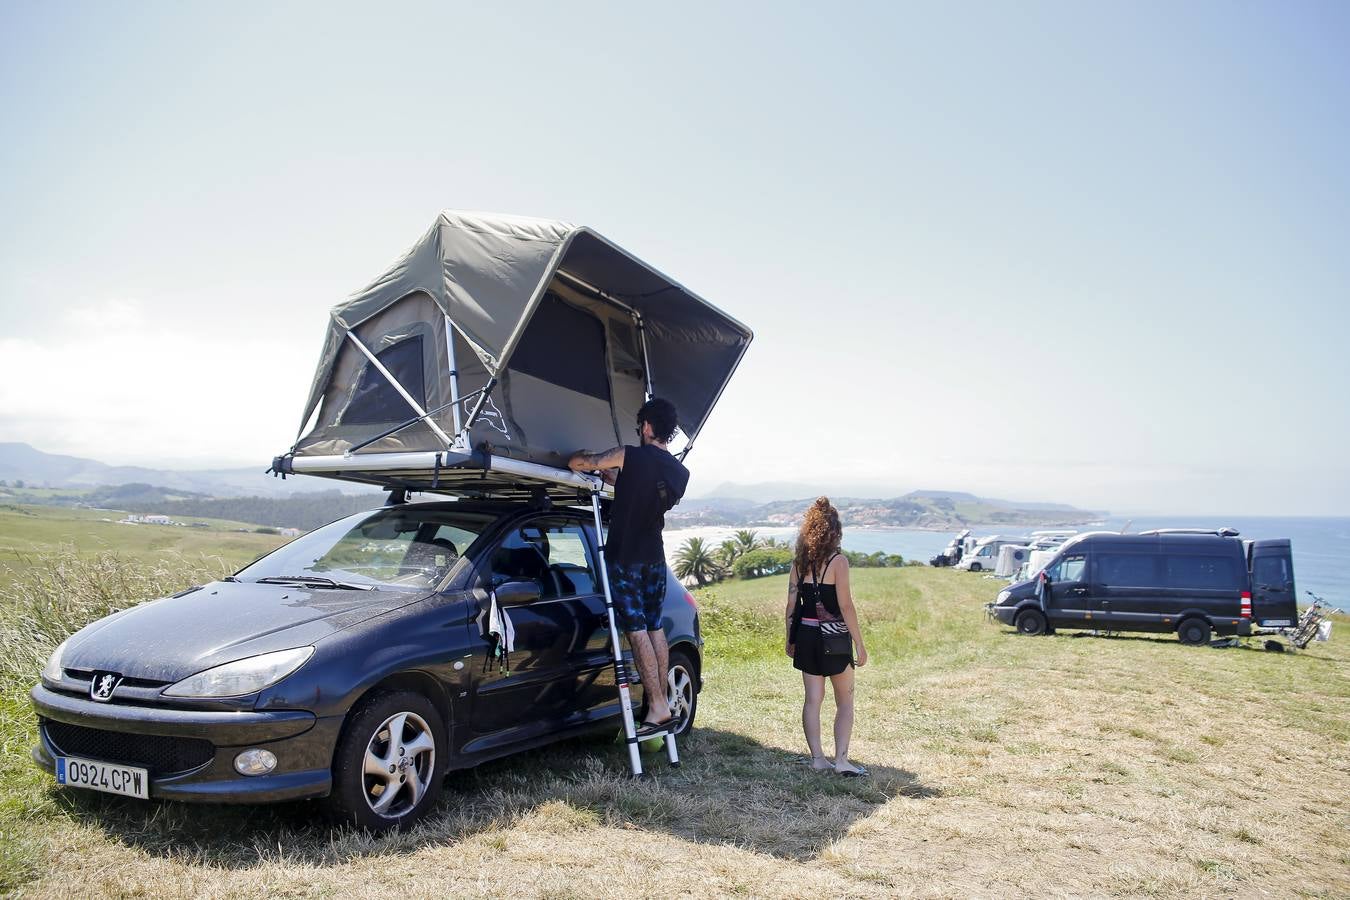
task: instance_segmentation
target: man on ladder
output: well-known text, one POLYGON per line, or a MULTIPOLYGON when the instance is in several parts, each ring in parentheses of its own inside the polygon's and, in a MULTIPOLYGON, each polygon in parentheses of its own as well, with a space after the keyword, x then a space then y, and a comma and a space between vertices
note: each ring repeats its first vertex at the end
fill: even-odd
POLYGON ((667 400, 652 397, 637 413, 638 446, 619 446, 600 453, 577 452, 569 460, 569 469, 579 472, 601 470, 608 482, 612 470, 618 469, 608 535, 602 552, 618 626, 626 633, 647 696, 647 713, 635 735, 639 739, 676 729, 667 697, 668 646, 660 614, 666 591, 667 568, 662 537, 665 513, 684 495, 690 472, 666 449, 678 426, 675 406, 667 400))

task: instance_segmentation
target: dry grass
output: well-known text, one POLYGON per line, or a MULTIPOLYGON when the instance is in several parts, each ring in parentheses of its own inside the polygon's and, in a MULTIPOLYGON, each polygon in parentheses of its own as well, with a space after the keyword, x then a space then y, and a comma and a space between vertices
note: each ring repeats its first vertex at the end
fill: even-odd
POLYGON ((995 590, 993 581, 946 570, 898 569, 854 573, 874 663, 860 671, 854 757, 875 773, 865 782, 813 774, 793 760, 804 750, 797 722, 801 684, 778 646, 782 578, 720 585, 704 598, 709 644, 708 680, 695 736, 682 744, 682 769, 653 760, 654 780, 636 783, 624 778, 621 749, 606 738, 571 742, 452 776, 435 816, 412 832, 381 839, 315 825, 305 804, 271 810, 143 804, 57 789, 18 764, 24 734, 5 733, 5 809, 21 808, 29 827, 13 877, 22 896, 503 896, 518 897, 775 896, 1348 896, 1350 888, 1348 655, 1345 630, 1303 655, 1187 648, 1168 638, 1020 637, 984 622, 980 605, 995 590))

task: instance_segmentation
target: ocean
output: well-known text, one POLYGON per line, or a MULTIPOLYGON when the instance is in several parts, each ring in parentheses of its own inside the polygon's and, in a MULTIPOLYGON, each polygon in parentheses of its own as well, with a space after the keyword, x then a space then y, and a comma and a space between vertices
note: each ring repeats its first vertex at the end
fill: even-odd
MULTIPOLYGON (((1081 526, 1083 530, 1118 531, 1127 526, 1130 532, 1159 528, 1210 527, 1230 526, 1238 530, 1244 539, 1289 538, 1292 543, 1296 585, 1301 606, 1310 602, 1307 591, 1314 592, 1339 608, 1350 612, 1350 517, 1310 517, 1118 516, 1081 526)), ((955 533, 898 528, 845 528, 842 547, 862 554, 880 551, 926 562, 945 547, 955 533)), ((714 546, 737 532, 737 528, 713 527, 667 530, 664 535, 667 556, 672 558, 684 541, 693 536, 703 537, 714 546)), ((1023 534, 1047 526, 1009 527, 997 528, 972 528, 976 536, 1023 534)), ((761 536, 795 541, 796 528, 762 527, 753 529, 761 536)))

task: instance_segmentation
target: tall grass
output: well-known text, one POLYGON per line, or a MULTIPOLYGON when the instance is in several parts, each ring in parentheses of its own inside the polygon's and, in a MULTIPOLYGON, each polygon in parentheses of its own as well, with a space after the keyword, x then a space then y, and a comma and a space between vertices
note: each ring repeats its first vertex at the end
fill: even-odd
POLYGON ((37 726, 26 695, 50 654, 62 640, 88 623, 141 602, 175 593, 184 587, 227 575, 234 567, 219 558, 169 556, 151 563, 106 552, 92 556, 80 555, 73 546, 62 546, 25 561, 23 569, 7 569, 0 583, 0 767, 6 774, 6 790, 0 794, 0 892, 9 890, 38 874, 43 856, 34 832, 34 823, 51 812, 51 804, 39 773, 28 759, 37 726))

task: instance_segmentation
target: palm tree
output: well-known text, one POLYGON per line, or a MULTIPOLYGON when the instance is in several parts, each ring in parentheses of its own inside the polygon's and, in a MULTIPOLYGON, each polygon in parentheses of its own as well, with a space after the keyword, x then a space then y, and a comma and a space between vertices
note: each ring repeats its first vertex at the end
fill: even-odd
POLYGON ((717 552, 721 565, 726 569, 730 569, 733 565, 735 560, 743 553, 738 543, 732 539, 726 539, 719 546, 717 552))
POLYGON ((756 531, 752 530, 739 530, 734 534, 734 539, 739 548, 739 554, 743 554, 754 550, 760 547, 760 542, 756 531))
POLYGON ((693 577, 700 588, 712 581, 720 574, 720 568, 714 555, 700 537, 691 537, 683 544, 675 555, 675 573, 682 579, 693 577))

